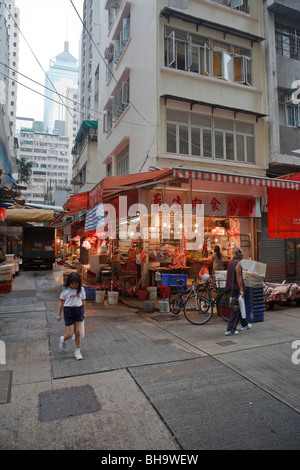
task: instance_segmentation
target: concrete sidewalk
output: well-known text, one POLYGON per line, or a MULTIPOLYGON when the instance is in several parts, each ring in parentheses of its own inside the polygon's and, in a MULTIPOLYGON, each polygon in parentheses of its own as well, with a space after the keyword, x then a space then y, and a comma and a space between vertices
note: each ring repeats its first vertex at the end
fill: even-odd
POLYGON ((0 339, 6 345, 6 364, 0 366, 0 406, 1 414, 0 449, 153 450, 250 449, 300 449, 300 405, 299 401, 300 365, 292 362, 293 342, 300 339, 300 307, 278 308, 265 312, 265 322, 252 324, 252 329, 233 337, 224 337, 226 323, 215 315, 207 325, 199 326, 190 325, 182 314, 178 316, 156 312, 150 315, 123 305, 109 306, 88 301, 88 316, 85 322, 86 333, 82 346, 83 362, 74 360, 74 343, 71 339, 65 353, 58 349, 58 337, 64 332, 63 324, 55 321, 59 293, 62 287, 62 268, 58 267, 51 272, 22 272, 14 280, 12 293, 0 297, 0 339))

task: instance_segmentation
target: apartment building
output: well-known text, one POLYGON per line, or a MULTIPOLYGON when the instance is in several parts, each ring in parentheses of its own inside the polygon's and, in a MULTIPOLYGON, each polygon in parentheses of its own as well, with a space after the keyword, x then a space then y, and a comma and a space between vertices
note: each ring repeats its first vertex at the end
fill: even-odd
MULTIPOLYGON (((21 127, 18 135, 19 141, 19 158, 33 163, 31 179, 28 185, 27 190, 22 192, 23 197, 25 197, 28 203, 43 204, 47 193, 51 189, 58 187, 56 186, 68 187, 69 137, 56 134, 52 134, 34 130, 34 121, 32 120, 32 128, 26 127, 21 127)), ((24 122, 29 121, 23 118, 24 122)))
POLYGON ((160 0, 150 2, 145 0, 106 0, 104 9, 100 12, 101 28, 100 49, 107 63, 99 67, 99 112, 103 112, 103 132, 99 132, 99 145, 106 169, 101 176, 145 171, 152 167, 164 167, 181 166, 193 169, 201 168, 264 176, 268 167, 268 129, 267 86, 265 64, 263 6, 260 0, 235 1, 195 0, 184 1, 160 0))
POLYGON ((300 3, 296 0, 267 0, 264 4, 266 47, 267 52, 266 59, 270 124, 270 173, 282 175, 300 170, 300 91, 296 92, 300 87, 300 3))
MULTIPOLYGON (((267 86, 269 113, 269 132, 270 150, 268 175, 275 177, 295 173, 299 182, 300 162, 300 4, 298 0, 266 0, 263 4, 264 8, 267 86)), ((289 226, 299 223, 299 215, 293 215, 292 206, 296 207, 297 192, 291 196, 294 200, 292 205, 284 203, 282 208, 278 210, 278 203, 268 201, 268 211, 263 214, 261 228, 259 248, 260 259, 268 265, 268 279, 276 281, 298 279, 300 275, 299 239, 294 238, 289 226), (280 219, 288 214, 290 222, 284 235, 277 233, 269 233, 268 227, 270 223, 276 216, 276 209, 280 215, 280 219)), ((282 195, 279 199, 287 201, 282 195)))
POLYGON ((16 143, 14 138, 15 134, 16 107, 17 101, 17 78, 18 60, 19 40, 18 33, 19 11, 15 6, 15 1, 2 1, 0 4, 0 89, 1 123, 1 140, 3 143, 3 155, 0 156, 0 167, 3 172, 0 185, 5 183, 10 186, 12 180, 8 175, 16 171, 16 143))
POLYGON ((5 16, 7 24, 9 50, 8 71, 8 103, 7 101, 8 109, 8 114, 10 121, 10 126, 11 136, 14 136, 16 131, 16 119, 17 97, 17 79, 18 73, 19 51, 19 37, 20 11, 15 4, 15 0, 5 0, 5 16))
POLYGON ((79 74, 80 90, 79 103, 80 101, 80 115, 79 122, 81 123, 85 120, 91 120, 98 119, 98 106, 99 84, 98 80, 100 56, 99 52, 100 28, 100 4, 99 0, 85 0, 83 7, 83 22, 85 26, 82 32, 80 44, 79 74))

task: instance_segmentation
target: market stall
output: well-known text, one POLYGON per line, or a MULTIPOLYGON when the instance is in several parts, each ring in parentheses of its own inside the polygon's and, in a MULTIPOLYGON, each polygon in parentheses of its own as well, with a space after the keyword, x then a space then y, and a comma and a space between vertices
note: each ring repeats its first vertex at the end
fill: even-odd
POLYGON ((223 266, 225 270, 235 247, 242 247, 246 259, 257 259, 257 235, 258 221, 261 216, 261 198, 265 197, 267 180, 263 178, 251 178, 205 172, 176 169, 165 169, 144 173, 107 178, 99 183, 88 195, 84 229, 80 241, 80 264, 84 282, 115 289, 124 295, 134 294, 140 287, 157 286, 161 285, 161 275, 166 273, 175 274, 180 273, 192 278, 205 270, 211 272, 212 267, 209 260, 217 245, 221 250, 223 266), (111 229, 103 204, 109 205, 114 209, 116 221, 115 230, 111 229), (123 220, 120 211, 120 195, 126 199, 125 209, 127 214, 123 220), (197 210, 198 206, 203 206, 202 228, 198 225, 197 210), (187 225, 185 218, 185 206, 189 206, 189 221, 187 225), (106 234, 105 245, 99 236, 101 231, 106 234), (152 212, 153 205, 158 213, 154 219, 152 212), (164 212, 166 207, 171 209, 169 215, 164 212), (173 210, 176 205, 179 215, 173 210), (197 237, 201 230, 202 238, 197 237), (82 255, 84 249, 85 262, 82 255))

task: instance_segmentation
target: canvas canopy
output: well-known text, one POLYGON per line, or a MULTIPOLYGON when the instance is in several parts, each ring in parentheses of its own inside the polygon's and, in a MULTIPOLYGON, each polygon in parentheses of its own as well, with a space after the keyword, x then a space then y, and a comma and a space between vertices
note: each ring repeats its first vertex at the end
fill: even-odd
POLYGON ((27 222, 52 222, 54 219, 54 210, 31 209, 19 208, 13 209, 6 209, 6 222, 14 222, 18 223, 27 222))

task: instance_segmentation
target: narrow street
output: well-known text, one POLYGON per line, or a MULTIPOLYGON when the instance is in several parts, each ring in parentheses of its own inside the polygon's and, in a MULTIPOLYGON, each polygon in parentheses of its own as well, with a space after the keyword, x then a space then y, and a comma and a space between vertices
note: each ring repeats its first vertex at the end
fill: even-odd
POLYGON ((59 351, 59 337, 64 331, 64 324, 56 322, 58 298, 62 285, 63 267, 56 267, 51 271, 22 272, 14 279, 12 293, 0 296, 0 339, 6 345, 6 364, 0 365, 0 391, 1 429, 0 448, 4 450, 31 449, 52 450, 56 449, 81 450, 157 450, 180 451, 210 449, 300 449, 300 365, 292 362, 293 342, 300 339, 300 308, 293 304, 286 308, 275 306, 274 310, 266 311, 264 322, 252 324, 252 329, 229 338, 224 336, 225 322, 215 315, 208 324, 201 326, 190 325, 182 314, 176 316, 166 313, 147 314, 125 306, 100 305, 88 300, 88 313, 82 347, 83 361, 74 360, 74 341, 70 340, 65 352, 59 351))

